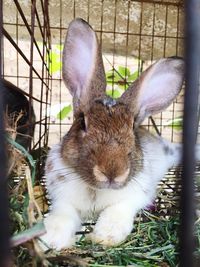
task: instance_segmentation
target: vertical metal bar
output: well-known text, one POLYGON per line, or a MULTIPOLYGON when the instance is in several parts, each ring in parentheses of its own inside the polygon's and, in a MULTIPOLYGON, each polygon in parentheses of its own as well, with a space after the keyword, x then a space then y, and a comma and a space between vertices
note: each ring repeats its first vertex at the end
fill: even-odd
POLYGON ((73 17, 76 18, 76 0, 74 0, 73 9, 73 17))
MULTIPOLYGON (((112 60, 113 74, 114 76, 115 69, 114 71, 115 67, 115 58, 116 42, 116 30, 117 14, 117 0, 113 1, 115 2, 114 5, 114 24, 113 28, 114 26, 113 31, 113 47, 112 60)), ((114 94, 114 80, 112 83, 112 97, 114 94)))
POLYGON ((104 4, 104 0, 101 0, 101 12, 100 17, 101 15, 100 31, 100 44, 103 51, 103 41, 102 37, 103 33, 103 17, 104 19, 103 14, 103 9, 104 5, 102 4, 104 4))
MULTIPOLYGON (((152 2, 153 8, 153 19, 152 24, 153 22, 152 29, 152 36, 151 53, 151 64, 154 59, 154 49, 155 39, 154 41, 155 37, 155 28, 156 12, 156 5, 155 3, 153 4, 152 2)), ((152 116, 151 115, 148 119, 148 124, 147 126, 149 131, 151 125, 153 126, 155 130, 158 135, 161 135, 161 122, 159 126, 160 127, 160 131, 158 128, 158 127, 155 122, 152 116)), ((161 120, 162 118, 162 113, 160 114, 161 118, 160 116, 160 121, 163 121, 161 120)))
MULTIPOLYGON (((179 23, 180 15, 179 17, 180 9, 178 6, 177 8, 175 7, 173 8, 177 10, 177 17, 176 32, 176 56, 178 56, 178 51, 179 35, 179 23)), ((172 124, 173 126, 171 128, 171 142, 175 141, 174 140, 174 127, 173 127, 174 125, 175 113, 176 105, 175 107, 175 102, 173 102, 172 107, 172 122, 173 122, 172 124)))
MULTIPOLYGON (((155 39, 154 41, 155 31, 155 11, 156 5, 155 4, 151 4, 154 6, 153 17, 153 19, 152 24, 153 22, 152 29, 152 36, 151 51, 151 64, 154 58, 154 51, 153 53, 154 49, 154 43, 155 39)), ((149 128, 148 129, 149 131, 149 128)))
MULTIPOLYGON (((34 35, 35 19, 36 1, 37 0, 32 0, 31 11, 31 37, 30 54, 30 59, 29 82, 29 122, 30 122, 34 121, 32 119, 33 113, 32 115, 33 98, 32 100, 33 92, 33 62, 34 44, 34 35)), ((29 128, 29 135, 31 135, 32 131, 33 130, 29 128)), ((29 148, 30 150, 31 148, 31 143, 29 148)), ((31 127, 33 127, 32 124, 31 127)))
POLYGON ((138 71, 140 75, 142 71, 141 65, 142 67, 141 56, 141 49, 142 39, 142 35, 143 19, 143 12, 144 8, 143 7, 145 3, 141 2, 140 4, 141 8, 140 13, 140 23, 139 36, 139 40, 138 55, 138 71))
MULTIPOLYGON (((19 13, 17 9, 16 12, 16 43, 18 47, 19 45, 19 26, 18 28, 19 20, 19 13)), ((16 61, 17 76, 17 87, 19 87, 19 52, 18 54, 16 50, 16 57, 17 63, 16 61)))
POLYGON ((6 167, 6 163, 5 142, 5 134, 4 130, 3 113, 3 107, 2 90, 1 90, 3 85, 2 82, 2 45, 2 38, 3 16, 3 4, 2 0, 0 0, 0 266, 3 267, 7 267, 11 265, 10 260, 10 248, 9 243, 10 235, 9 231, 8 198, 7 186, 6 167))
MULTIPOLYGON (((41 61, 45 60, 45 49, 46 39, 45 41, 46 32, 45 21, 46 23, 45 15, 45 11, 43 7, 43 3, 41 0, 40 5, 41 3, 41 7, 43 18, 43 29, 41 33, 42 41, 43 39, 42 56, 43 60, 41 61)), ((42 117, 43 103, 40 103, 40 110, 39 114, 40 118, 39 129, 39 152, 38 155, 40 160, 41 158, 41 154, 42 140, 41 135, 42 137, 42 117)), ((43 62, 42 63, 42 69, 41 74, 42 78, 41 85, 40 98, 42 102, 43 100, 44 88, 45 68, 44 68, 45 66, 43 62)), ((39 175, 42 175, 42 167, 44 166, 38 164, 39 168, 39 175)), ((46 134, 43 139, 43 142, 45 139, 46 134)), ((39 18, 38 21, 39 23, 39 18)))
MULTIPOLYGON (((48 112, 47 113, 47 108, 49 108, 50 109, 52 101, 52 75, 50 72, 50 70, 49 69, 47 73, 46 74, 47 84, 46 97, 45 95, 46 99, 50 104, 46 105, 45 107, 46 111, 45 120, 45 130, 46 136, 44 146, 47 146, 48 144, 49 133, 50 123, 50 116, 47 116, 48 112)), ((49 12, 48 8, 49 2, 49 0, 45 0, 44 3, 44 7, 46 19, 47 22, 45 35, 45 39, 48 40, 46 47, 46 54, 49 57, 51 50, 51 36, 50 27, 49 12)), ((49 63, 50 65, 50 62, 49 63)))
POLYGON ((87 22, 90 23, 90 20, 89 22, 90 18, 90 0, 88 0, 87 3, 87 22))
POLYGON ((186 40, 185 44, 186 58, 186 85, 184 103, 184 114, 183 137, 183 165, 182 184, 181 207, 182 211, 181 216, 180 255, 180 267, 194 267, 194 262, 193 254, 194 250, 194 215, 195 211, 194 202, 194 180, 195 158, 195 147, 197 131, 197 116, 198 104, 199 82, 199 78, 200 62, 199 58, 200 54, 200 0, 185 0, 185 28, 186 40))
MULTIPOLYGON (((61 48, 62 42, 62 0, 60 0, 60 24, 59 39, 59 44, 61 48)), ((62 83, 62 72, 60 71, 59 87, 59 99, 60 109, 61 111, 62 97, 62 93, 61 89, 62 83)), ((59 130, 60 138, 60 142, 62 139, 62 126, 61 113, 60 115, 59 130)), ((60 55, 60 62, 62 62, 62 55, 61 51, 59 51, 60 55)))
MULTIPOLYGON (((63 21, 62 16, 63 16, 62 11, 62 7, 63 5, 62 0, 60 0, 60 32, 59 36, 60 42, 60 46, 62 43, 62 19, 63 21)), ((60 91, 59 93, 60 109, 61 111, 62 97, 62 89, 61 91, 62 83, 62 69, 60 73, 59 86, 60 91)), ((62 121, 60 117, 60 142, 62 139, 62 121)), ((60 49, 59 53, 60 51, 60 62, 62 62, 62 54, 60 49)))
MULTIPOLYGON (((125 66, 127 69, 128 65, 128 53, 129 37, 129 32, 130 24, 129 26, 130 22, 130 3, 131 5, 130 1, 128 1, 127 6, 127 19, 126 34, 126 45, 125 60, 125 66)), ((124 86, 124 90, 126 89, 124 86)), ((126 81, 125 85, 127 83, 126 81)), ((125 77, 127 74, 126 72, 126 74, 125 77)))

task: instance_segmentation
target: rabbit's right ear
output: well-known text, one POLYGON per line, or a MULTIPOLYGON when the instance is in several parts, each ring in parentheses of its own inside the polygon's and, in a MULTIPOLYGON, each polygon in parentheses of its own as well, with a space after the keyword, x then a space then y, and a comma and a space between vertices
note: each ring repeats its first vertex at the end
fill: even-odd
POLYGON ((97 38, 95 33, 88 23, 81 19, 75 19, 70 23, 67 34, 64 46, 63 57, 63 78, 66 85, 70 92, 73 97, 74 109, 74 113, 81 111, 86 111, 90 106, 93 101, 98 98, 102 98, 105 96, 106 84, 105 72, 104 70, 101 52, 99 46, 97 38))
POLYGON ((143 72, 139 78, 121 95, 120 101, 125 103, 131 109, 134 114, 135 120, 135 126, 140 125, 143 120, 147 117, 162 111, 170 105, 180 91, 183 83, 184 77, 184 61, 180 58, 165 58, 161 59, 156 62, 143 72))

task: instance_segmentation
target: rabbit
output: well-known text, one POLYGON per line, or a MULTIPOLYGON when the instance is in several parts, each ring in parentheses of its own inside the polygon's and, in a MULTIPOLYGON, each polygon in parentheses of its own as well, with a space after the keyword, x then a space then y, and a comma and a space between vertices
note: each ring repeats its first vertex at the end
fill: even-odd
POLYGON ((32 139, 34 132, 35 114, 32 106, 31 105, 31 110, 29 110, 29 101, 24 95, 21 90, 10 82, 4 79, 2 79, 2 85, 3 109, 5 114, 6 114, 5 118, 9 120, 14 120, 15 122, 21 111, 23 115, 19 120, 17 124, 17 129, 16 142, 17 142, 25 148, 27 149, 30 147, 32 139), (29 116, 31 112, 31 121, 29 121, 29 116))
POLYGON ((46 234, 40 237, 47 247, 59 250, 72 247, 75 243, 75 233, 80 229, 82 221, 94 215, 98 217, 92 233, 88 237, 92 242, 101 244, 105 246, 114 246, 124 241, 131 232, 133 227, 134 218, 140 210, 150 205, 155 198, 157 185, 171 167, 180 163, 182 156, 182 145, 172 143, 159 136, 155 136, 140 126, 144 119, 149 116, 160 112, 169 106, 176 97, 181 89, 184 78, 184 61, 179 58, 163 58, 157 61, 146 70, 140 76, 122 95, 119 99, 113 99, 106 95, 106 81, 101 52, 95 32, 87 22, 82 19, 78 18, 70 23, 65 41, 63 53, 63 79, 73 98, 74 121, 70 129, 59 144, 54 145, 48 155, 45 168, 46 176, 46 184, 51 202, 51 208, 49 213, 44 219, 46 234))

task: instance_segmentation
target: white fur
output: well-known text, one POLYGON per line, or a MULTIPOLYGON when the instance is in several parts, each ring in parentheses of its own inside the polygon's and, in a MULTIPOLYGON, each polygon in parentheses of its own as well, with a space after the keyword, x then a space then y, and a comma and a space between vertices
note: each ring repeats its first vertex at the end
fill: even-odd
POLYGON ((44 221, 48 233, 41 238, 46 242, 48 246, 58 249, 73 246, 75 232, 80 229, 81 220, 90 216, 94 213, 100 214, 93 232, 89 237, 95 242, 99 242, 105 245, 114 245, 124 240, 131 231, 133 226, 133 219, 139 210, 151 204, 155 196, 156 187, 158 183, 163 177, 169 168, 179 163, 181 157, 181 153, 180 145, 176 145, 164 140, 159 137, 155 137, 149 134, 145 133, 141 139, 141 144, 144 155, 144 168, 142 172, 131 180, 124 188, 116 190, 112 189, 106 189, 96 190, 92 189, 77 175, 75 171, 64 163, 60 155, 60 145, 54 146, 49 154, 47 161, 47 169, 49 163, 54 167, 50 170, 46 170, 47 187, 52 201, 52 209, 49 215, 44 221), (168 155, 164 148, 170 149, 168 155), (61 176, 62 180, 57 179, 61 176))

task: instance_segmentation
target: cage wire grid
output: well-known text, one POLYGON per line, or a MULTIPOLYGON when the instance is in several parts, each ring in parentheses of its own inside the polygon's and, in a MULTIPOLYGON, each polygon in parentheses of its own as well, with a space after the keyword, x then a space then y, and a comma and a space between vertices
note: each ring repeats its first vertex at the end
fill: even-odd
MULTIPOLYGON (((67 27, 72 19, 76 17, 81 17, 90 23, 96 32, 101 44, 105 69, 106 73, 110 72, 114 75, 118 73, 121 79, 117 84, 113 82, 108 84, 108 88, 112 91, 112 95, 118 90, 119 84, 121 89, 120 94, 125 88, 128 83, 126 71, 137 72, 138 70, 138 75, 157 59, 170 56, 183 56, 183 42, 184 38, 183 31, 183 1, 177 1, 101 1, 83 1, 64 1, 59 0, 57 3, 49 2, 49 11, 51 15, 55 12, 57 19, 51 16, 51 32, 55 43, 62 46, 64 42, 67 27), (124 78, 118 71, 121 66, 125 67, 125 73, 124 78), (134 12, 137 12, 137 18, 133 16, 134 12)), ((179 121, 182 115, 183 103, 183 90, 179 96, 167 110, 144 121, 143 125, 149 130, 157 133, 174 142, 181 142, 181 125, 176 125, 176 120, 179 121)), ((162 207, 161 212, 166 213, 172 212, 176 210, 170 208, 178 205, 177 194, 181 186, 174 182, 174 177, 179 172, 176 170, 171 170, 168 174, 165 182, 161 182, 159 191, 160 197, 156 199, 158 207, 162 207), (168 195, 171 191, 171 199, 166 199, 164 195, 168 195), (169 207, 164 210, 163 207, 169 207)), ((57 72, 52 74, 53 83, 58 90, 57 99, 53 97, 52 106, 56 103, 62 103, 63 98, 70 99, 69 95, 61 79, 62 77, 61 73, 57 72)), ((57 134, 59 125, 59 135, 56 139, 61 139, 71 125, 72 119, 71 114, 64 120, 55 119, 51 127, 53 135, 57 134)), ((60 52, 60 58, 62 58, 62 49, 60 52)))
MULTIPOLYGON (((100 18, 98 24, 94 22, 95 16, 91 14, 94 7, 95 1, 83 1, 79 2, 73 1, 68 1, 62 2, 61 0, 56 2, 52 1, 49 2, 50 21, 51 27, 50 29, 53 36, 53 47, 58 44, 61 48, 57 55, 61 63, 62 55, 62 47, 64 40, 67 26, 74 17, 81 17, 87 20, 94 28, 100 40, 104 56, 104 61, 106 70, 113 70, 113 73, 117 71, 117 67, 121 64, 126 68, 130 66, 130 61, 137 60, 134 67, 140 73, 155 60, 162 57, 177 55, 182 56, 181 46, 183 39, 183 34, 180 28, 182 24, 183 14, 183 8, 181 2, 173 3, 175 2, 143 1, 99 1, 95 14, 100 18), (168 28, 168 17, 170 16, 173 8, 173 15, 178 17, 173 22, 174 31, 172 35, 168 28), (137 11, 137 21, 138 25, 136 31, 132 24, 136 18, 131 19, 131 15, 135 8, 137 11), (164 20, 156 19, 156 13, 160 16, 161 8, 164 20), (160 23, 161 30, 155 30, 155 24, 160 23), (123 17, 119 18, 119 12, 121 8, 124 12, 123 17), (161 45, 161 48, 154 47, 158 40, 161 45), (120 54, 122 61, 117 60, 120 54), (171 50, 167 51, 170 44, 171 50), (148 12, 148 19, 145 18, 148 12), (53 16, 53 11, 57 17, 53 16), (107 14, 110 7, 111 11, 107 14), (133 45, 133 51, 130 50, 133 45), (124 23, 125 27, 121 26, 124 23)), ((174 120, 175 116, 180 116, 182 109, 182 98, 180 98, 168 109, 169 113, 165 112, 155 116, 154 120, 160 134, 162 134, 163 128, 165 127, 166 119, 174 120)), ((59 103, 61 108, 61 104, 65 98, 70 99, 67 91, 62 81, 61 69, 52 74, 52 86, 55 88, 52 103, 59 103)), ((71 124, 71 114, 70 119, 61 121, 56 117, 53 122, 45 121, 44 125, 51 125, 51 136, 55 135, 57 140, 60 140, 71 124)), ((6 27, 12 31, 11 27, 16 26, 16 37, 18 36, 20 27, 24 27, 16 16, 16 22, 11 24, 9 20, 4 22, 5 28, 4 34, 9 40, 8 31, 6 31, 6 27)), ((19 85, 19 79, 26 78, 19 73, 19 63, 17 63, 17 70, 15 76, 8 71, 4 73, 5 78, 9 79, 18 77, 15 84, 19 85)), ((168 127, 168 134, 166 128, 163 134, 173 141, 180 140, 180 137, 174 136, 174 132, 173 127, 168 127)), ((151 118, 143 124, 150 129, 155 128, 151 118)), ((37 77, 32 76, 41 80, 33 66, 33 72, 37 77)), ((121 77, 122 85, 127 83, 125 78, 121 77)), ((34 28, 41 28, 41 23, 37 23, 34 28)), ((39 50, 38 44, 33 39, 35 47, 39 50)), ((48 86, 42 78, 42 85, 48 86)), ((41 117, 38 123, 41 130, 41 117)), ((33 99, 41 103, 42 99, 33 99)), ((20 8, 19 2, 14 1, 17 5, 20 8)), ((24 15, 25 25, 28 25, 24 15)), ((114 93, 114 84, 112 84, 112 90, 114 93)), ((5 8, 8 1, 5 1, 5 8)), ((50 144, 55 143, 54 139, 50 144)), ((30 91, 32 87, 30 81, 30 91)), ((48 105, 48 100, 44 103, 48 105)), ((40 36, 36 37, 41 40, 40 36)), ((28 7, 26 5, 26 13, 28 7)), ((43 62, 44 66, 47 62, 43 62)))
MULTIPOLYGON (((36 112, 36 129, 32 145, 33 150, 38 149, 38 158, 42 157, 41 149, 60 141, 71 125, 73 120, 71 111, 63 120, 60 112, 66 105, 70 106, 71 98, 62 80, 62 50, 67 28, 72 19, 80 17, 89 22, 96 32, 102 47, 103 57, 106 73, 111 73, 113 78, 118 74, 118 81, 113 81, 108 84, 108 89, 114 96, 116 91, 122 93, 128 84, 128 74, 138 73, 138 75, 157 59, 170 56, 183 56, 183 43, 184 39, 183 24, 184 12, 183 1, 170 0, 166 1, 130 0, 125 1, 109 0, 100 1, 90 0, 77 1, 73 0, 65 1, 59 0, 55 1, 39 0, 26 1, 14 0, 15 1, 5 0, 3 4, 3 77, 22 89, 36 112), (119 71, 119 67, 124 67, 123 76, 119 71)), ((179 96, 167 110, 144 121, 143 125, 150 131, 155 132, 176 143, 181 140, 182 126, 183 90, 179 96)), ((161 216, 165 217, 179 213, 179 197, 181 189, 180 180, 181 168, 171 170, 160 184, 158 190, 158 196, 156 200, 156 211, 161 216)), ((197 168, 198 176, 200 170, 197 168)))
MULTIPOLYGON (((140 59, 136 63, 132 63, 132 67, 138 70, 140 73, 155 60, 162 57, 172 56, 176 55, 181 57, 183 54, 182 47, 183 33, 181 28, 183 24, 183 10, 182 3, 167 2, 167 3, 156 1, 99 1, 97 5, 94 1, 83 1, 79 2, 73 1, 60 1, 59 5, 50 1, 50 13, 54 11, 59 19, 52 18, 51 29, 54 38, 54 42, 62 45, 64 41, 67 26, 74 17, 81 17, 88 21, 94 28, 100 40, 104 56, 104 60, 106 71, 111 70, 117 73, 117 68, 120 64, 129 68, 131 59, 140 59), (169 32, 172 25, 168 26, 168 18, 172 16, 177 17, 173 23, 173 33, 169 32), (135 18, 130 18, 135 9, 137 12, 137 26, 133 27, 135 18), (161 7, 163 19, 157 18, 158 14, 160 17, 161 7), (159 40, 159 48, 156 46, 159 40), (121 56, 121 60, 119 64, 119 56, 121 56)), ((162 113, 155 117, 154 120, 160 133, 162 133, 163 129, 166 125, 166 119, 173 121, 176 117, 181 116, 182 108, 182 99, 181 97, 168 109, 169 113, 162 113)), ((180 135, 174 136, 173 127, 168 127, 162 134, 173 141, 180 140, 180 135)), ((53 74, 53 81, 56 88, 56 82, 58 89, 61 85, 62 99, 64 94, 67 94, 65 87, 60 81, 61 73, 58 78, 58 82, 53 74)), ((66 132, 67 121, 55 121, 54 125, 60 124, 60 137, 66 132)), ((151 130, 153 126, 152 118, 143 124, 151 130)), ((57 101, 61 103, 61 92, 59 94, 57 101)), ((122 84, 125 84, 127 81, 121 77, 122 84)), ((112 84, 112 90, 114 93, 114 84, 112 84)))
MULTIPOLYGON (((34 139, 32 147, 33 149, 40 148, 48 144, 48 137, 49 129, 48 125, 49 115, 46 110, 50 107, 51 99, 51 86, 50 61, 47 59, 50 57, 51 43, 50 29, 49 24, 48 5, 48 1, 33 1, 29 3, 29 15, 28 19, 21 6, 20 1, 10 1, 12 2, 3 1, 3 34, 4 38, 3 47, 4 52, 3 65, 3 75, 4 79, 8 80, 24 91, 24 95, 28 97, 31 108, 32 104, 35 111, 40 111, 36 115, 36 135, 34 139), (37 39, 36 41, 35 32, 37 32, 37 39), (12 12, 11 14, 9 11, 10 7, 12 12), (39 15, 38 9, 40 9, 40 13, 39 15), (36 56, 37 60, 33 60, 36 56), (10 15, 9 18, 8 11, 10 15)), ((30 107, 30 117, 32 116, 30 107)))

